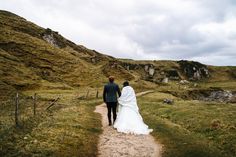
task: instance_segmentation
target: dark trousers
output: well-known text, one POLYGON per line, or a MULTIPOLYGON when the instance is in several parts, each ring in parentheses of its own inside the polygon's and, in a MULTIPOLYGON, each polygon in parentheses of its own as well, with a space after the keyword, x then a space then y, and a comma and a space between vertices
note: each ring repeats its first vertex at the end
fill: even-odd
POLYGON ((108 111, 107 117, 108 115, 109 124, 112 124, 111 117, 111 112, 113 112, 113 124, 116 119, 117 114, 116 116, 116 114, 117 102, 106 102, 107 107, 108 111))

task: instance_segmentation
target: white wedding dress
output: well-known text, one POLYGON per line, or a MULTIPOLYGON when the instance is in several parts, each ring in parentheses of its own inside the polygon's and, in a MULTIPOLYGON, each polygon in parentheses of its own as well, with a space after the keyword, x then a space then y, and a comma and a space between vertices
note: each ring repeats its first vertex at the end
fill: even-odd
POLYGON ((128 86, 127 86, 123 88, 122 91, 120 98, 118 99, 119 105, 119 111, 117 117, 117 118, 114 124, 114 128, 116 128, 118 132, 128 133, 135 134, 149 134, 152 130, 153 129, 148 129, 148 126, 144 123, 142 118, 139 112, 139 109, 137 105, 137 102, 135 93, 132 87, 128 86))

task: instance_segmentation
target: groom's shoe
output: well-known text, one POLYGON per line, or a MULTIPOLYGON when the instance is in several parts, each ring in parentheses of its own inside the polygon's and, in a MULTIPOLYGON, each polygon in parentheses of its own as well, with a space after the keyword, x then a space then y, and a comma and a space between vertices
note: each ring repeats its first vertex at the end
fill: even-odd
POLYGON ((109 122, 109 126, 113 125, 111 124, 113 123, 109 122))

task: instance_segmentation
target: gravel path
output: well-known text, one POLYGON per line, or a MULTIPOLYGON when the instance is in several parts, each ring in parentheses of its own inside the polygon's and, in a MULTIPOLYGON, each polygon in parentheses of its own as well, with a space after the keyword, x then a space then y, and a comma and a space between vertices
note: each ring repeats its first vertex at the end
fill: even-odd
MULTIPOLYGON (((108 127, 107 113, 107 109, 105 105, 106 104, 102 104, 98 106, 97 105, 95 112, 100 113, 102 116, 103 133, 100 136, 100 138, 98 148, 99 157, 159 157, 161 156, 161 152, 162 146, 156 142, 152 136, 150 135, 135 135, 120 133, 116 131, 113 127, 109 126, 108 127)), ((149 91, 145 92, 143 92, 136 95, 139 96, 151 92, 149 91)))

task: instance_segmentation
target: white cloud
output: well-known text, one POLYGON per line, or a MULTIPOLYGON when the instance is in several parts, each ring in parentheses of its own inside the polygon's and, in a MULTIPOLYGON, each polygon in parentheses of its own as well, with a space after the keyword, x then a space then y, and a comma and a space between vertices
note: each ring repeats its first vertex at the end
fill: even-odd
POLYGON ((60 33, 69 39, 79 44, 83 44, 89 48, 117 57, 140 59, 193 59, 207 64, 226 65, 236 65, 235 59, 236 57, 236 4, 234 0, 227 0, 223 1, 219 0, 159 0, 92 0, 82 1, 84 0, 39 0, 10 0, 1 2, 0 8, 11 11, 41 26, 50 28, 60 33))

